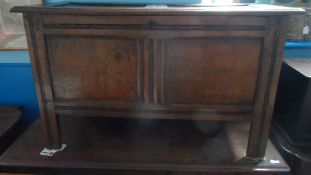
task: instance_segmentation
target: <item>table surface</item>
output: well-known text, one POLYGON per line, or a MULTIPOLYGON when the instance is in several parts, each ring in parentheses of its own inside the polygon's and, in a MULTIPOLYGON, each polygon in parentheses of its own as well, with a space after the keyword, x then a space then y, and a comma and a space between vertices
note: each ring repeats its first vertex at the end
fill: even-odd
POLYGON ((292 156, 297 158, 305 162, 309 162, 307 163, 311 164, 311 145, 300 145, 302 146, 293 145, 286 140, 286 139, 276 124, 274 122, 274 124, 271 130, 272 134, 272 139, 274 139, 274 142, 279 148, 292 156))
POLYGON ((7 134, 12 127, 16 125, 19 120, 21 119, 21 115, 22 111, 16 106, 10 107, 0 106, 0 139, 7 134))
POLYGON ((284 62, 300 73, 304 76, 308 78, 311 78, 311 59, 309 58, 297 58, 293 59, 288 59, 284 60, 284 62))
POLYGON ((287 165, 271 143, 269 141, 265 159, 259 163, 247 161, 243 159, 247 144, 249 123, 240 123, 216 124, 219 126, 218 131, 207 131, 215 128, 214 123, 198 121, 149 120, 137 119, 117 119, 62 116, 60 121, 62 132, 63 143, 68 145, 64 151, 56 153, 53 157, 46 157, 38 155, 43 148, 40 134, 41 134, 38 122, 34 124, 0 157, 0 166, 8 167, 45 168, 93 169, 144 170, 186 171, 221 172, 251 172, 255 171, 260 172, 285 172, 289 170, 287 165))

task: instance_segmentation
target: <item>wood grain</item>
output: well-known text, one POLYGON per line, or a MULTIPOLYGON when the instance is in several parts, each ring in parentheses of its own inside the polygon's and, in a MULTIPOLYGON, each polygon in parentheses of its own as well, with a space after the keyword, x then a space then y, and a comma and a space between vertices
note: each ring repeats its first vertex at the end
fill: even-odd
POLYGON ((163 73, 163 90, 164 96, 162 100, 164 103, 173 104, 253 104, 256 84, 257 74, 260 56, 261 44, 261 40, 244 39, 236 38, 179 38, 165 41, 165 56, 162 61, 164 62, 163 73))
POLYGON ((83 38, 78 36, 56 37, 48 36, 47 42, 54 94, 54 99, 72 99, 79 100, 83 99, 96 100, 107 100, 118 101, 135 102, 139 101, 142 95, 138 87, 140 87, 142 82, 141 77, 142 70, 138 70, 138 64, 142 68, 140 61, 138 49, 143 46, 139 46, 136 40, 120 38, 97 38, 87 37, 83 38))

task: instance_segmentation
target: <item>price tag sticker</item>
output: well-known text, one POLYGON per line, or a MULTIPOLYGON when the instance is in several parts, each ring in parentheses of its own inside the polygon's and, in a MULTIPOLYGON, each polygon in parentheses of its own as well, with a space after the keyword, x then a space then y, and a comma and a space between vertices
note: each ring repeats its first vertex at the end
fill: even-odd
POLYGON ((153 4, 149 5, 146 5, 145 8, 151 8, 162 9, 167 8, 167 5, 163 4, 153 4))
POLYGON ((280 164, 280 160, 270 160, 270 163, 273 164, 280 164))
POLYGON ((310 29, 308 25, 306 25, 303 29, 303 35, 308 35, 310 31, 310 29))
POLYGON ((62 144, 62 147, 59 149, 49 149, 45 148, 41 151, 40 155, 45 156, 51 157, 52 156, 57 152, 63 151, 66 147, 67 145, 66 144, 62 144))

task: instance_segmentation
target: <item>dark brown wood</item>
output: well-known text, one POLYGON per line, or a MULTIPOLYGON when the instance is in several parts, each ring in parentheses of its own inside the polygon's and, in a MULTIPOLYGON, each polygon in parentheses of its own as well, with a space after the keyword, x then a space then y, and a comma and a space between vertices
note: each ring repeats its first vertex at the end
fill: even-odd
POLYGON ((261 39, 245 38, 191 38, 179 37, 181 38, 168 39, 163 41, 164 47, 164 56, 158 60, 162 63, 160 75, 162 80, 159 91, 162 95, 161 102, 168 104, 186 104, 190 105, 197 104, 220 104, 253 105, 257 75, 259 64, 261 45, 261 39), (244 51, 239 52, 238 50, 244 51))
POLYGON ((302 14, 306 12, 300 8, 287 8, 282 7, 280 8, 271 6, 270 8, 265 5, 255 4, 239 6, 226 6, 226 8, 219 6, 204 6, 200 7, 192 6, 168 6, 164 8, 160 5, 159 7, 153 6, 149 7, 145 5, 135 7, 131 6, 113 5, 102 5, 94 4, 96 5, 89 4, 85 5, 77 4, 61 4, 56 6, 44 4, 33 6, 25 6, 15 7, 10 11, 15 12, 31 12, 29 13, 37 12, 45 14, 78 15, 118 15, 122 16, 133 15, 143 16, 150 15, 160 16, 167 15, 176 15, 180 16, 191 15, 231 15, 249 15, 260 16, 283 15, 287 15, 302 14))
POLYGON ((21 126, 22 116, 22 112, 20 107, 16 106, 0 106, 0 155, 10 146, 21 132, 22 128, 21 126))
POLYGON ((60 147, 61 143, 60 144, 59 130, 55 113, 51 102, 52 102, 50 85, 49 78, 46 71, 47 67, 41 62, 46 62, 45 55, 44 51, 45 51, 44 42, 42 39, 42 33, 38 30, 42 29, 39 19, 41 18, 37 15, 31 16, 27 14, 23 14, 26 33, 28 46, 34 75, 35 79, 36 92, 39 104, 40 116, 41 123, 42 127, 42 132, 46 141, 48 147, 52 148, 56 148, 60 147), (42 57, 44 59, 38 59, 42 57), (40 51, 39 49, 44 49, 40 51))
MULTIPOLYGON (((53 175, 57 174, 58 175, 83 175, 87 174, 98 175, 106 174, 123 175, 147 175, 145 174, 152 175, 168 175, 166 174, 175 175, 282 175, 281 173, 277 173, 275 172, 271 173, 267 172, 239 173, 212 173, 204 174, 200 173, 184 172, 173 172, 153 171, 127 171, 129 170, 123 171, 125 170, 117 171, 106 171, 88 170, 84 171, 78 170, 79 171, 67 170, 68 171, 60 170, 51 170, 48 172, 44 173, 44 175, 53 175)), ((0 175, 36 175, 32 173, 23 174, 9 173, 5 173, 1 174, 0 172, 0 175)), ((39 175, 39 173, 35 174, 39 175)))
POLYGON ((35 174, 31 174, 27 173, 28 174, 24 173, 23 174, 17 173, 0 173, 0 175, 33 175, 35 174))
POLYGON ((111 171, 107 174, 139 174, 147 174, 151 173, 160 174, 200 174, 215 175, 224 174, 228 175, 255 174, 280 174, 289 170, 282 158, 269 141, 268 143, 266 159, 259 163, 250 162, 244 159, 246 151, 249 129, 249 122, 238 122, 218 123, 206 121, 159 120, 93 118, 68 116, 59 118, 62 129, 62 134, 63 142, 69 145, 63 152, 58 152, 52 157, 39 156, 43 143, 40 139, 41 134, 39 125, 36 123, 29 128, 0 158, 0 165, 6 173, 15 170, 15 172, 44 172, 53 174, 54 171, 65 172, 68 174, 78 174, 82 172, 92 172, 92 170, 100 172, 111 171))
POLYGON ((292 172, 296 175, 309 175, 311 171, 311 146, 309 145, 301 145, 293 144, 287 139, 283 133, 284 132, 278 128, 280 127, 276 125, 275 126, 276 122, 273 122, 273 126, 271 130, 271 136, 273 144, 274 144, 282 156, 290 167, 292 172))
POLYGON ((132 102, 140 102, 143 97, 141 90, 142 76, 142 70, 138 69, 138 67, 143 68, 142 62, 143 58, 139 57, 140 49, 142 46, 139 40, 122 38, 106 37, 95 37, 87 38, 72 36, 74 37, 56 37, 50 36, 46 38, 47 42, 49 58, 49 65, 51 69, 51 76, 53 89, 54 99, 56 101, 63 99, 70 100, 82 100, 87 99, 91 101, 96 100, 132 102))
POLYGON ((265 66, 262 71, 262 77, 260 81, 260 86, 264 87, 256 90, 260 91, 257 97, 255 104, 256 107, 254 117, 251 125, 251 129, 249 139, 249 145, 247 153, 247 157, 252 159, 256 158, 262 159, 265 155, 265 147, 268 138, 272 115, 277 87, 284 47, 286 36, 287 28, 287 20, 283 18, 276 21, 270 21, 272 22, 269 33, 267 34, 265 42, 266 48, 263 55, 264 61, 265 66))
POLYGON ((3 137, 9 131, 12 126, 16 125, 16 124, 21 118, 21 113, 20 107, 4 106, 0 106, 0 116, 1 120, 0 131, 0 137, 3 137))
POLYGON ((311 145, 311 117, 310 119, 311 110, 310 106, 311 100, 311 59, 304 59, 287 59, 283 61, 279 84, 273 120, 275 125, 280 129, 281 133, 286 138, 288 143, 299 146, 304 145, 311 145))
POLYGON ((160 8, 156 6, 150 7, 103 6, 105 5, 89 6, 67 4, 58 6, 47 6, 15 7, 11 11, 24 13, 28 40, 31 50, 31 54, 41 112, 41 117, 49 148, 59 148, 61 142, 57 115, 120 117, 163 119, 220 120, 227 121, 252 121, 248 147, 246 157, 254 159, 262 159, 265 153, 281 59, 286 31, 287 15, 303 13, 302 9, 255 6, 236 6, 223 8, 219 7, 174 7, 160 8))

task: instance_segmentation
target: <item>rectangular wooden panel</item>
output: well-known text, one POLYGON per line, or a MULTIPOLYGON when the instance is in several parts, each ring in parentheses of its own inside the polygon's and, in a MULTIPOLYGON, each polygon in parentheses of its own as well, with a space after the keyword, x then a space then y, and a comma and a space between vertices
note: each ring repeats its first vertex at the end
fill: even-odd
POLYGON ((142 93, 142 87, 141 79, 142 75, 141 71, 142 67, 141 43, 139 40, 122 38, 96 37, 64 36, 48 36, 47 42, 48 54, 54 98, 57 100, 61 99, 70 100, 103 100, 129 102, 136 102, 140 100, 142 93))
POLYGON ((238 38, 232 38, 220 37, 218 38, 181 38, 164 40, 162 44, 162 57, 159 61, 159 83, 160 99, 161 103, 176 104, 206 105, 211 104, 253 104, 254 100, 261 48, 262 44, 262 39, 238 38))

